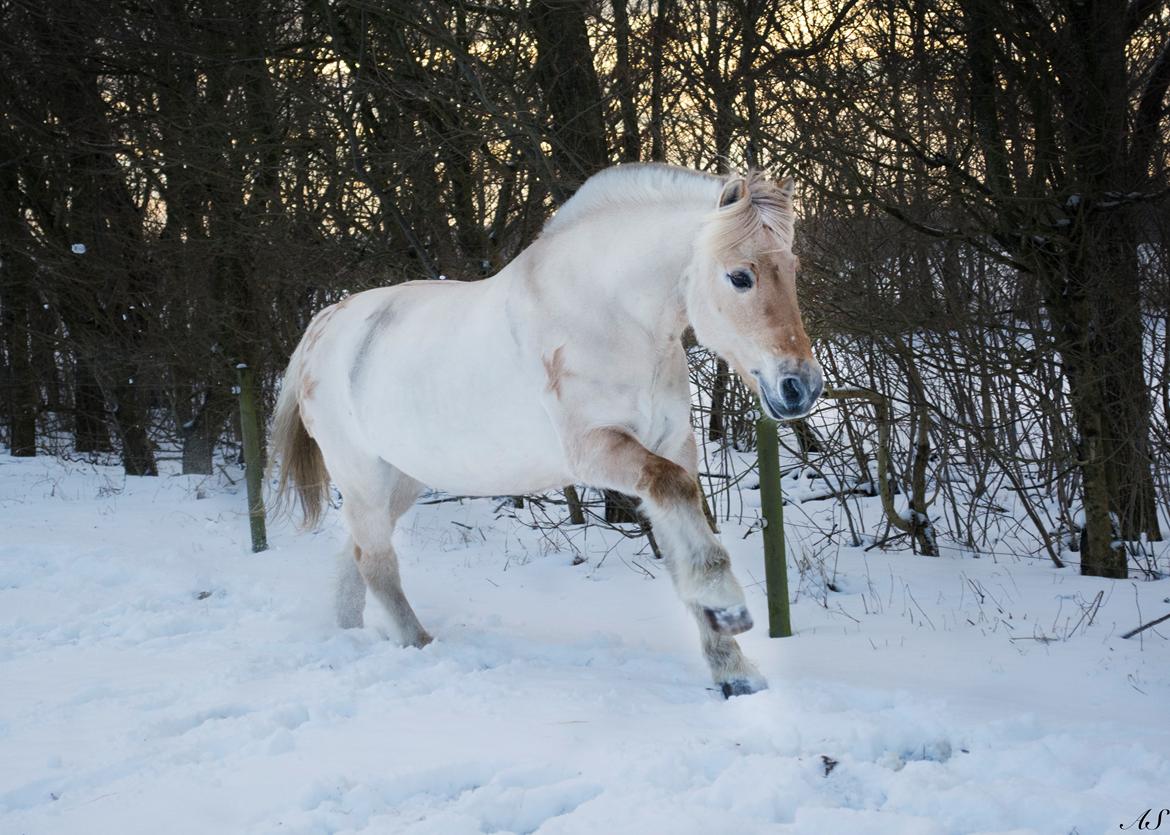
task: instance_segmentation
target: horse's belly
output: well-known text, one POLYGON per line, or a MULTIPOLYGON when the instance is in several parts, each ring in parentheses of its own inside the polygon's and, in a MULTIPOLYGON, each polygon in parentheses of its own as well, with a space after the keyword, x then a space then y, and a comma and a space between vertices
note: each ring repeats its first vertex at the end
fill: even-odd
POLYGON ((528 410, 516 409, 504 414, 492 408, 489 413, 452 415, 443 410, 404 410, 387 416, 392 436, 376 444, 379 455, 417 480, 434 488, 467 495, 506 495, 540 491, 565 484, 570 480, 559 440, 543 409, 537 415, 528 410))
POLYGON ((557 432, 540 401, 540 390, 509 356, 486 340, 478 342, 478 350, 430 352, 426 363, 403 363, 380 380, 379 390, 365 399, 362 417, 370 445, 379 456, 428 486, 462 494, 503 495, 536 491, 566 484, 568 468, 557 432))

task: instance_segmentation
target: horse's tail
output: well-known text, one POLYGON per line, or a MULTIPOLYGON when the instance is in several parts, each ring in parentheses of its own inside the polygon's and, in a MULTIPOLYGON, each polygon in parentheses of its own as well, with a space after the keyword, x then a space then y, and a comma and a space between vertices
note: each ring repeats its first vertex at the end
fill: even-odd
POLYGON ((328 498, 328 474, 320 448, 305 427, 300 412, 301 352, 299 347, 294 352, 284 377, 275 412, 269 444, 269 462, 280 459, 280 473, 275 498, 276 508, 286 509, 294 492, 301 508, 304 528, 316 527, 328 498))

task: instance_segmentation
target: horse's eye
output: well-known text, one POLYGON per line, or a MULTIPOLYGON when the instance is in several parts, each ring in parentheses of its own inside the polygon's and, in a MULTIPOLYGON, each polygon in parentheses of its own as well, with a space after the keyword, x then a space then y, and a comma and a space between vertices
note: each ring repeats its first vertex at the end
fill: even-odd
POLYGON ((738 270, 727 274, 726 278, 737 291, 745 291, 751 289, 754 283, 754 277, 750 272, 743 270, 738 270))

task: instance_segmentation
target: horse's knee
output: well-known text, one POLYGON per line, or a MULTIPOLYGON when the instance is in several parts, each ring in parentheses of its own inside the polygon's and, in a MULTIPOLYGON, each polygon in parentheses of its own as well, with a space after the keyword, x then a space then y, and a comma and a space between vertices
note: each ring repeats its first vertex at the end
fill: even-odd
POLYGON ((751 620, 747 613, 745 596, 741 585, 733 574, 726 550, 715 540, 703 547, 695 550, 690 554, 679 554, 674 558, 673 573, 679 594, 688 603, 709 611, 707 617, 712 627, 721 632, 737 633, 750 628, 751 620))

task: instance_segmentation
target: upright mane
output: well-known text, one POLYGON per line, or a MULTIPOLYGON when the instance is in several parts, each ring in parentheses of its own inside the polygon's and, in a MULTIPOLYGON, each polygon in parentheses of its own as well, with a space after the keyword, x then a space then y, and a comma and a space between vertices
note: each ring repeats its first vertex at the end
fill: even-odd
POLYGON ((586 216, 608 209, 635 206, 643 206, 686 201, 714 205, 724 178, 686 168, 659 163, 627 163, 602 170, 589 178, 566 203, 562 205, 543 227, 545 232, 559 231, 575 224, 586 216))
POLYGON ((793 236, 792 180, 786 180, 779 187, 758 171, 722 177, 681 167, 658 163, 629 163, 602 170, 588 179, 580 188, 544 225, 544 234, 561 231, 574 225, 587 216, 610 209, 691 202, 713 207, 705 233, 708 243, 719 249, 733 248, 765 227, 775 234, 783 248, 790 248, 793 236))

